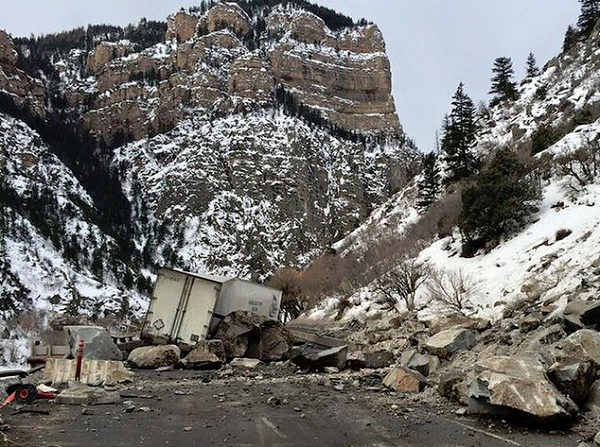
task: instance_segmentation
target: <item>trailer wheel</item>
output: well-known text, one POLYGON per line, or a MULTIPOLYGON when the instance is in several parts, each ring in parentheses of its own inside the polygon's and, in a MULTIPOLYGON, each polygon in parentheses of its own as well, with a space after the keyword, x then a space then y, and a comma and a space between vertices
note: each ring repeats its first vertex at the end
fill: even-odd
POLYGON ((37 390, 35 386, 28 384, 17 387, 16 394, 15 398, 18 404, 27 404, 32 403, 35 399, 37 394, 37 390))

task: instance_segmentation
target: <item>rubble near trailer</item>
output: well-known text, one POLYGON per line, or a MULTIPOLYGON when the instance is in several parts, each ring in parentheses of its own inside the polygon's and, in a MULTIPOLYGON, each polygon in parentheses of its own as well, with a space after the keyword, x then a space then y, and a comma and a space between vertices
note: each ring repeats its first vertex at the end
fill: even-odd
POLYGON ((164 268, 159 271, 142 331, 142 338, 153 343, 186 343, 191 345, 208 338, 210 334, 215 332, 219 324, 226 316, 235 311, 243 310, 274 320, 278 318, 282 291, 236 278, 185 272, 178 270, 164 268))

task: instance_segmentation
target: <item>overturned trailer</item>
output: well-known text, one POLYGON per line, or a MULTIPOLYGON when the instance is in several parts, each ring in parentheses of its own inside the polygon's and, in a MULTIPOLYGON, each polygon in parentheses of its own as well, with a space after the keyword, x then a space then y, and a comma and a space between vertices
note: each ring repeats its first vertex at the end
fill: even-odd
POLYGON ((276 289, 242 280, 237 278, 186 272, 162 267, 159 271, 142 330, 142 338, 151 341, 181 342, 193 344, 208 337, 217 327, 220 321, 230 313, 239 310, 246 310, 276 320, 279 314, 282 292, 276 289))

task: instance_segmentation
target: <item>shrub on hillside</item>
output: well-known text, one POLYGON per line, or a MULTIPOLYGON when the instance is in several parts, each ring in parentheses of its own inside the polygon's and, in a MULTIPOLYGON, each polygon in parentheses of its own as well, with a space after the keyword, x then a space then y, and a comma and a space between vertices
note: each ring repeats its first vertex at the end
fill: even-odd
POLYGON ((531 155, 534 155, 545 150, 552 145, 558 141, 562 137, 559 133, 550 127, 542 125, 533 133, 532 138, 532 142, 531 155))

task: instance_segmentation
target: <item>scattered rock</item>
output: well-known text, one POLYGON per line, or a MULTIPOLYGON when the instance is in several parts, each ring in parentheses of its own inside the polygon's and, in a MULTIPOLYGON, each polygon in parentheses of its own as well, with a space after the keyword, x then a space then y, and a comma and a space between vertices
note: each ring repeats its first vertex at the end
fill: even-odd
POLYGON ((556 385, 559 390, 578 403, 583 401, 587 396, 594 381, 595 373, 594 364, 590 361, 567 360, 567 361, 558 362, 551 366, 547 373, 548 378, 556 385))
POLYGON ((445 373, 440 377, 438 385, 438 391, 440 395, 449 399, 460 402, 460 394, 458 390, 460 385, 464 383, 465 374, 461 372, 451 371, 445 373))
POLYGON ((180 350, 177 346, 171 345, 163 345, 159 346, 140 347, 132 351, 127 360, 134 367, 141 369, 154 369, 162 367, 175 365, 179 363, 180 359, 180 350))
POLYGON ((56 404, 77 405, 101 405, 120 404, 122 400, 119 392, 113 391, 107 391, 101 388, 95 388, 79 383, 71 382, 69 384, 69 388, 59 393, 56 399, 56 404))
POLYGON ((348 348, 347 346, 336 347, 325 350, 318 350, 303 346, 293 348, 291 354, 290 354, 292 362, 304 370, 315 371, 323 371, 325 367, 335 367, 342 371, 345 368, 348 348))
POLYGON ((589 359, 593 362, 596 369, 600 370, 600 333, 587 329, 582 329, 570 335, 562 342, 555 347, 554 354, 557 361, 573 359, 584 361, 589 359))
POLYGON ((261 364, 262 363, 259 359, 239 358, 235 358, 230 362, 230 366, 232 367, 255 368, 261 364))
POLYGON ((277 406, 281 405, 281 401, 278 397, 274 396, 271 396, 267 401, 268 404, 272 406, 277 406))
POLYGON ((519 417, 525 414, 537 422, 545 424, 566 423, 571 422, 578 410, 576 404, 569 398, 562 395, 551 382, 546 379, 545 372, 542 363, 534 359, 499 356, 479 361, 475 366, 476 377, 469 383, 469 408, 471 412, 493 414, 519 417))
POLYGON ((279 321, 270 320, 263 316, 247 311, 236 311, 225 317, 218 327, 214 339, 222 340, 226 358, 245 357, 258 358, 265 361, 278 361, 286 358, 293 345, 294 339, 279 321))
POLYGON ((530 332, 538 328, 542 323, 543 319, 543 315, 540 313, 533 313, 528 315, 519 321, 519 328, 521 332, 526 333, 530 332))
POLYGON ((85 342, 83 354, 83 359, 96 360, 112 360, 123 361, 123 355, 121 351, 114 342, 105 328, 94 326, 65 326, 64 329, 69 346, 70 352, 72 358, 77 358, 79 347, 79 341, 82 340, 85 342))
POLYGON ((454 353, 471 348, 476 344, 476 337, 474 332, 470 330, 461 328, 459 329, 450 329, 442 331, 429 338, 425 344, 425 349, 429 352, 443 359, 449 359, 454 353))
POLYGON ((584 324, 589 326, 597 324, 600 324, 600 301, 593 301, 591 302, 586 302, 586 305, 583 311, 580 315, 580 321, 584 324))
POLYGON ((336 374, 340 372, 339 368, 335 367, 331 367, 329 366, 324 368, 324 372, 328 374, 336 374))
POLYGON ((397 392, 406 393, 417 393, 423 391, 426 385, 425 378, 420 374, 403 367, 399 367, 393 369, 383 380, 383 385, 397 392))
POLYGON ((204 341, 200 341, 195 345, 193 349, 182 361, 185 367, 190 369, 213 368, 217 368, 226 362, 225 351, 222 340, 206 340, 204 341))

